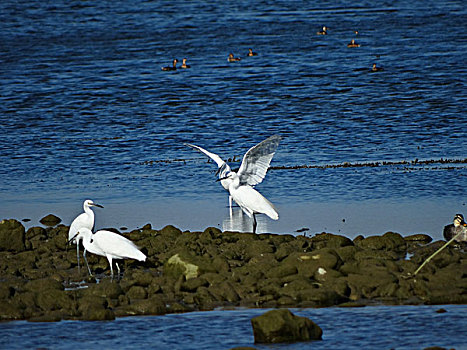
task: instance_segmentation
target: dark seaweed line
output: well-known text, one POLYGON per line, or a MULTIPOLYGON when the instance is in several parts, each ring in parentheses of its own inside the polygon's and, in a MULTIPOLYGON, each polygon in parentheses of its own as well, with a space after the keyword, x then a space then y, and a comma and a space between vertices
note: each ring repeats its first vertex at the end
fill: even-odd
POLYGON ((324 169, 347 168, 372 167, 388 166, 407 165, 420 165, 443 164, 467 164, 467 158, 461 159, 446 159, 442 158, 438 159, 421 160, 417 159, 410 161, 393 161, 371 162, 358 162, 354 163, 346 162, 339 164, 311 165, 278 166, 273 166, 269 167, 269 170, 284 170, 307 169, 324 169))

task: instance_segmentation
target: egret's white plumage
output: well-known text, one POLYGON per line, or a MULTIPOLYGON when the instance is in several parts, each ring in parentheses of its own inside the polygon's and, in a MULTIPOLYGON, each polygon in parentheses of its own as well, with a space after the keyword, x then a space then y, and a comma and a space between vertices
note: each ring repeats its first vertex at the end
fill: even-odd
POLYGON ((78 269, 80 268, 79 259, 79 241, 76 236, 79 229, 83 227, 92 230, 94 226, 94 213, 91 207, 93 206, 102 208, 104 207, 88 199, 84 201, 83 206, 84 212, 76 217, 71 224, 69 229, 68 236, 68 241, 76 244, 77 248, 77 253, 78 269))
MULTIPOLYGON (((112 261, 115 259, 126 259, 128 258, 140 261, 145 261, 146 257, 133 242, 118 234, 110 231, 102 230, 98 231, 93 234, 91 230, 87 228, 82 228, 78 231, 76 239, 81 239, 85 250, 83 254, 87 264, 86 253, 88 251, 94 254, 106 257, 109 262, 112 278, 113 276, 113 272, 112 261)), ((90 269, 88 264, 89 275, 92 275, 90 269)), ((117 263, 116 264, 119 273, 120 273, 120 269, 117 263)))
POLYGON ((274 220, 278 220, 278 213, 272 204, 256 190, 253 187, 263 181, 273 157, 281 139, 279 135, 274 135, 250 148, 245 154, 238 172, 232 171, 228 165, 216 154, 209 152, 198 146, 187 144, 189 146, 199 150, 215 161, 218 166, 219 180, 223 187, 229 191, 230 196, 241 208, 248 216, 253 218, 253 233, 256 229, 256 221, 255 214, 265 214, 274 220))
MULTIPOLYGON (((226 191, 229 191, 228 188, 231 181, 230 179, 224 179, 227 175, 231 170, 230 166, 224 161, 216 154, 210 152, 202 148, 202 147, 187 143, 186 145, 198 150, 206 155, 214 161, 215 161, 218 166, 218 170, 217 173, 219 177, 219 179, 223 179, 224 180, 220 180, 220 182, 223 187, 226 191)), ((231 209, 232 205, 232 198, 229 194, 229 206, 231 209)))
POLYGON ((255 189, 247 184, 241 184, 240 177, 236 172, 230 172, 227 178, 231 180, 229 187, 229 192, 233 199, 249 217, 253 218, 253 232, 255 233, 257 224, 255 214, 265 214, 274 220, 278 220, 279 216, 272 203, 263 196, 255 189))

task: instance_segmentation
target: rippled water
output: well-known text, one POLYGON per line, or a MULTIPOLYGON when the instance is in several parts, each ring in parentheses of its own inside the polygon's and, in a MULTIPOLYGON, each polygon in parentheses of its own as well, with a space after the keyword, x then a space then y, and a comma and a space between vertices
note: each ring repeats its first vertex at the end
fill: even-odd
POLYGON ((431 345, 460 350, 467 349, 465 314, 467 310, 466 306, 449 305, 441 307, 448 312, 437 313, 441 306, 379 306, 360 308, 334 308, 291 310, 294 314, 310 318, 323 329, 323 340, 309 343, 301 343, 266 345, 255 344, 250 319, 266 312, 268 310, 244 310, 199 312, 158 316, 122 318, 109 322, 92 322, 64 321, 57 323, 30 323, 23 321, 0 324, 0 336, 10 349, 39 348, 68 349, 82 348, 91 349, 107 349, 114 348, 137 349, 145 348, 164 349, 227 349, 238 346, 253 346, 257 349, 302 349, 306 348, 321 349, 422 349, 431 345))
MULTIPOLYGON (((465 20, 467 9, 462 1, 369 2, 361 1, 350 3, 335 0, 319 6, 303 1, 216 2, 122 1, 60 1, 46 2, 5 0, 0 3, 0 164, 0 217, 33 218, 33 222, 52 211, 68 223, 80 210, 83 199, 92 198, 107 207, 98 214, 97 226, 139 226, 151 221, 156 228, 169 223, 188 229, 201 229, 209 225, 225 227, 227 195, 214 180, 215 166, 182 143, 196 143, 227 158, 241 157, 248 148, 275 133, 284 136, 271 165, 275 166, 322 165, 363 162, 467 158, 466 73, 464 58, 467 47, 465 20), (191 69, 163 73, 160 67, 187 56, 191 69), (231 65, 226 60, 229 51, 244 59, 231 65), (330 27, 328 36, 315 35, 322 25, 330 27), (345 45, 353 38, 362 46, 351 50, 345 45), (383 72, 370 73, 372 62, 384 67, 383 72), (259 56, 245 57, 250 46, 259 56)), ((291 232, 304 226, 315 232, 332 229, 349 235, 400 229, 405 233, 427 232, 436 236, 465 206, 467 168, 465 163, 433 164, 323 169, 271 170, 258 189, 278 207, 282 219, 277 223, 265 218, 263 231, 291 232), (360 204, 359 214, 351 211, 360 204)))

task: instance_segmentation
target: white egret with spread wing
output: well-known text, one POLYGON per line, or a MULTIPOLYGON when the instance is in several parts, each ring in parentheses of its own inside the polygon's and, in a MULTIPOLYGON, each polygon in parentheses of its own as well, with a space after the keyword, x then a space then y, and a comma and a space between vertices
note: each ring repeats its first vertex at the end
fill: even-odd
MULTIPOLYGON (((75 237, 76 241, 82 240, 84 248, 83 256, 88 267, 88 272, 92 277, 92 274, 87 261, 86 252, 88 251, 94 254, 106 257, 109 263, 111 271, 111 275, 113 278, 113 270, 112 263, 114 259, 134 259, 140 261, 146 261, 146 255, 140 251, 134 243, 128 239, 114 232, 103 230, 98 231, 93 234, 91 230, 87 228, 80 228, 75 237)), ((120 276, 120 269, 117 262, 116 264, 120 276)))
POLYGON ((272 204, 256 190, 252 187, 262 182, 267 172, 270 163, 273 157, 281 139, 279 135, 274 135, 249 149, 245 154, 238 172, 232 171, 228 165, 217 155, 207 151, 198 146, 187 144, 189 146, 199 150, 207 155, 217 163, 218 167, 219 179, 223 187, 228 190, 231 197, 249 217, 253 218, 253 232, 256 232, 256 214, 265 214, 274 220, 278 220, 278 213, 272 204))
POLYGON ((77 216, 73 221, 70 226, 68 234, 68 241, 76 244, 77 248, 77 254, 78 270, 80 269, 79 254, 79 241, 75 238, 77 233, 79 229, 83 227, 92 230, 94 226, 94 213, 91 208, 92 206, 96 207, 103 208, 103 206, 93 202, 93 201, 88 199, 84 201, 83 206, 84 212, 77 216))

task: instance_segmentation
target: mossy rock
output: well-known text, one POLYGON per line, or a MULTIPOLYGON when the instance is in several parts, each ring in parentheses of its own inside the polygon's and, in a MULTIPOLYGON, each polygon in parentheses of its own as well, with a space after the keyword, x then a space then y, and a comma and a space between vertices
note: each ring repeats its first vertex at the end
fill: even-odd
POLYGON ((38 249, 42 244, 43 246, 44 242, 47 238, 47 233, 45 229, 41 227, 35 226, 37 227, 32 227, 27 230, 25 236, 25 245, 27 249, 38 249))
POLYGON ((29 282, 25 284, 24 289, 29 291, 36 292, 41 292, 49 290, 57 290, 61 291, 65 289, 64 288, 63 283, 53 278, 48 277, 50 278, 45 278, 29 281, 29 282))
POLYGON ((131 287, 126 294, 127 297, 130 298, 131 301, 138 299, 146 299, 148 296, 148 294, 145 288, 141 286, 139 286, 135 285, 131 287))
POLYGON ((215 269, 212 264, 211 260, 205 257, 195 256, 188 252, 184 251, 180 251, 180 252, 170 257, 164 265, 164 274, 175 277, 182 276, 187 280, 191 278, 195 278, 206 272, 215 272, 215 269))
POLYGON ((220 284, 211 286, 209 288, 209 292, 213 295, 215 299, 225 301, 231 303, 237 303, 240 299, 240 298, 235 288, 230 282, 225 281, 220 284))
POLYGON ((423 244, 427 244, 431 242, 433 238, 428 235, 424 234, 412 234, 414 235, 410 235, 403 238, 406 242, 423 244))
POLYGON ((292 342, 316 340, 322 339, 322 329, 316 324, 308 318, 296 316, 287 309, 281 309, 277 310, 272 310, 260 316, 255 317, 251 320, 255 342, 256 343, 275 343, 292 342))
POLYGON ((280 264, 276 266, 265 272, 266 277, 269 278, 279 278, 291 275, 297 274, 298 271, 296 266, 292 264, 288 264, 284 263, 285 264, 280 264))
POLYGON ((82 290, 83 295, 88 296, 93 296, 106 298, 111 299, 118 299, 119 295, 124 294, 124 292, 119 283, 114 282, 107 279, 103 279, 97 284, 93 285, 86 289, 82 290))
POLYGON ((47 290, 43 290, 36 293, 36 305, 41 309, 45 311, 58 310, 62 309, 66 309, 70 310, 73 305, 73 301, 65 291, 54 289, 47 290))
POLYGON ((310 240, 308 239, 306 240, 300 239, 291 240, 285 241, 278 245, 275 253, 275 258, 279 261, 281 261, 288 256, 293 253, 303 253, 308 251, 310 247, 310 240))
POLYGON ((399 253, 405 253, 407 248, 407 244, 404 238, 399 234, 391 232, 388 232, 381 236, 371 236, 361 240, 355 243, 355 244, 363 249, 380 250, 393 251, 399 253))
POLYGON ((88 310, 83 314, 82 319, 88 321, 108 321, 115 320, 116 315, 115 314, 112 309, 92 309, 88 310))
POLYGON ((0 320, 5 321, 23 319, 23 308, 20 307, 17 302, 11 301, 7 301, 9 302, 2 301, 0 309, 0 320))
POLYGON ((42 218, 39 222, 44 225, 47 226, 54 226, 58 225, 61 221, 62 220, 58 217, 52 214, 48 214, 48 215, 42 218))
POLYGON ((175 240, 176 239, 182 234, 182 231, 179 229, 171 225, 168 225, 163 228, 163 229, 159 231, 159 234, 167 239, 171 239, 175 240))
POLYGON ((305 278, 311 278, 316 272, 320 267, 328 269, 332 269, 337 270, 342 265, 342 261, 339 256, 334 249, 326 248, 321 249, 310 252, 304 253, 295 253, 291 254, 279 264, 283 265, 296 266, 298 274, 305 278))
POLYGON ((319 234, 316 234, 311 240, 315 249, 330 248, 338 248, 348 246, 352 246, 355 244, 350 239, 344 236, 327 233, 323 233, 319 234))
POLYGON ((25 243, 25 229, 23 225, 18 221, 14 219, 10 219, 8 220, 2 220, 0 223, 0 250, 3 250, 15 252, 20 252, 26 250, 25 243))
POLYGON ((321 288, 312 288, 300 291, 297 297, 303 307, 327 307, 337 305, 348 301, 349 299, 345 296, 338 293, 335 290, 323 287, 321 288))
POLYGON ((195 292, 199 287, 204 286, 206 287, 209 286, 209 282, 203 277, 204 275, 203 276, 189 279, 183 282, 181 286, 181 291, 190 292, 195 292))
POLYGON ((359 250, 359 248, 358 248, 353 245, 349 246, 340 247, 335 249, 336 252, 344 263, 351 262, 355 260, 355 255, 359 250))
POLYGON ((384 268, 375 268, 373 269, 362 269, 360 274, 349 274, 347 277, 348 284, 351 289, 351 293, 350 297, 353 301, 363 297, 369 299, 386 296, 387 292, 382 293, 382 291, 387 291, 388 285, 397 284, 399 279, 384 268))

